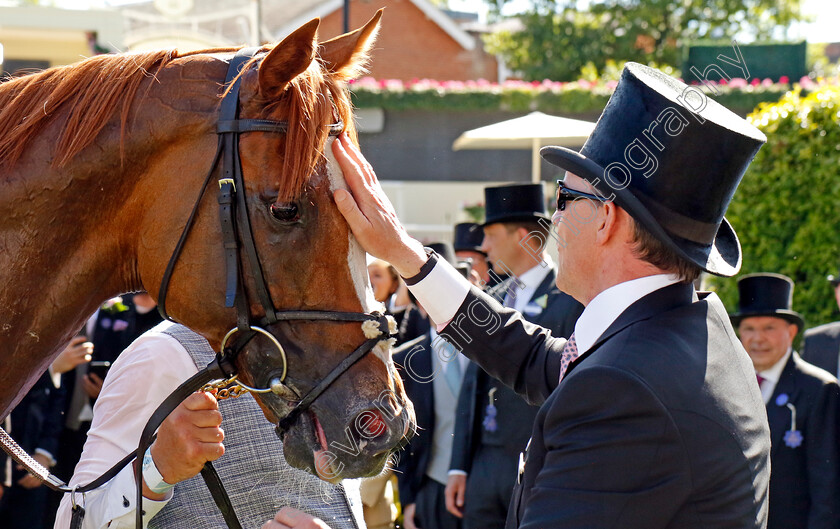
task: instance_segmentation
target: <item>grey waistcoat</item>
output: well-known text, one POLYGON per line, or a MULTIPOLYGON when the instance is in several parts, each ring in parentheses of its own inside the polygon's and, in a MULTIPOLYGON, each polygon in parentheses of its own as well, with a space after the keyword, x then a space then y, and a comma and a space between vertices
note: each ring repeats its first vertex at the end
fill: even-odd
MULTIPOLYGON (((344 485, 332 485, 308 473, 291 467, 285 461, 282 445, 254 399, 248 395, 237 398, 220 401, 219 406, 224 420, 222 427, 225 433, 225 454, 214 463, 244 529, 258 529, 284 506, 290 506, 304 511, 323 520, 333 529, 356 529, 365 527, 362 517, 358 480, 345 480, 344 485)), ((176 484, 172 500, 149 522, 149 528, 223 529, 227 527, 201 476, 176 484)), ((215 353, 203 337, 180 325, 171 325, 160 329, 180 342, 200 369, 214 359, 215 353)))

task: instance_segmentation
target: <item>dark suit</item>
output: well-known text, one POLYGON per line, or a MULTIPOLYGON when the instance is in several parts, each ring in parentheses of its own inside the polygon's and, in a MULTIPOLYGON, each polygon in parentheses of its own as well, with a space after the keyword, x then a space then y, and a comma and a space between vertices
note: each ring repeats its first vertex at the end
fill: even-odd
MULTIPOLYGON (((404 384, 406 394, 413 404, 417 423, 417 433, 411 440, 404 450, 398 453, 396 471, 398 482, 400 501, 403 506, 418 502, 421 489, 429 484, 430 479, 425 475, 431 459, 433 446, 433 433, 435 429, 435 396, 433 380, 438 375, 433 371, 431 339, 429 332, 404 344, 395 350, 393 358, 404 384)), ((444 506, 418 505, 415 520, 419 527, 427 529, 437 529, 439 525, 455 526, 459 525, 458 520, 446 511, 444 506), (436 520, 428 520, 424 518, 439 518, 436 520), (439 517, 445 517, 446 521, 441 521, 439 517)))
MULTIPOLYGON (((472 362, 466 372, 458 403, 458 418, 464 418, 456 423, 453 445, 453 455, 450 468, 465 471, 468 475, 465 502, 465 527, 491 528, 504 526, 510 495, 515 484, 519 454, 526 447, 538 408, 527 403, 512 390, 489 376, 472 362), (496 416, 496 431, 486 431, 484 424, 486 409, 489 404, 492 390, 496 416)), ((550 330, 554 336, 568 337, 572 332, 584 306, 555 287, 556 272, 551 270, 532 295, 523 315, 529 321, 550 330), (536 301, 544 297, 544 310, 536 301)), ((498 300, 502 301, 513 280, 509 278, 487 292, 498 300)))
POLYGON ((807 362, 823 369, 835 376, 838 374, 838 357, 840 357, 840 322, 832 322, 805 331, 803 344, 802 357, 807 362))
POLYGON ((696 301, 691 285, 677 284, 655 291, 630 305, 572 365, 558 388, 561 354, 566 342, 523 320, 518 313, 504 308, 474 288, 443 333, 451 335, 467 356, 532 402, 541 405, 511 505, 507 526, 534 529, 559 528, 683 529, 762 528, 766 525, 770 446, 770 434, 752 363, 735 335, 723 305, 713 294, 696 301))
POLYGON ((768 529, 837 529, 840 525, 840 415, 840 387, 832 375, 804 361, 794 352, 788 360, 767 406, 767 413, 771 435, 771 470, 768 529), (787 407, 787 403, 793 404, 796 412, 796 430, 802 437, 790 433, 792 422, 792 411, 787 407))
MULTIPOLYGON (((63 390, 55 388, 49 375, 45 372, 11 413, 11 429, 9 433, 28 454, 35 454, 36 449, 42 449, 57 457, 64 395, 63 390)), ((0 501, 0 527, 11 529, 39 529, 43 522, 46 509, 48 489, 44 485, 31 489, 26 489, 16 483, 28 472, 16 469, 16 463, 11 461, 12 472, 10 478, 12 486, 6 489, 0 501)), ((0 478, 2 478, 6 455, 3 451, 0 460, 0 478)))

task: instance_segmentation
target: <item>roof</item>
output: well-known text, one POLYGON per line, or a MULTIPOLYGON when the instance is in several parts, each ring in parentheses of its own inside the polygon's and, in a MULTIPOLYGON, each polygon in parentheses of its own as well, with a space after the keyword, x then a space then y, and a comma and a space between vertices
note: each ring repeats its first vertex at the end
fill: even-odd
MULTIPOLYGON (((413 4, 435 23, 465 50, 473 50, 476 44, 474 39, 454 21, 441 10, 434 6, 427 0, 408 0, 413 4)), ((316 6, 301 12, 296 16, 291 18, 274 33, 274 40, 279 40, 313 18, 318 17, 322 18, 342 8, 345 0, 321 0, 316 6)))

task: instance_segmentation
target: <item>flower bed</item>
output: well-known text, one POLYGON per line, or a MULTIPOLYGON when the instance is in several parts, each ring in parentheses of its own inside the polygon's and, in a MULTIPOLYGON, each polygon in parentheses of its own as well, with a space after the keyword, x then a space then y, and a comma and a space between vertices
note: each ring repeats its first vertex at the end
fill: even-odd
MULTIPOLYGON (((603 109, 617 81, 592 81, 556 82, 548 80, 541 82, 507 81, 503 83, 492 83, 483 80, 471 81, 440 81, 424 79, 405 82, 398 80, 378 80, 367 77, 351 83, 354 103, 358 107, 376 107, 393 110, 421 109, 434 110, 473 111, 478 110, 524 112, 537 110, 557 114, 577 114, 596 113, 603 109)), ((785 77, 776 82, 766 79, 734 79, 714 85, 720 94, 714 95, 707 86, 702 88, 718 102, 731 109, 746 113, 756 107, 759 103, 776 101, 795 86, 808 92, 815 83, 805 76, 793 87, 785 77)))

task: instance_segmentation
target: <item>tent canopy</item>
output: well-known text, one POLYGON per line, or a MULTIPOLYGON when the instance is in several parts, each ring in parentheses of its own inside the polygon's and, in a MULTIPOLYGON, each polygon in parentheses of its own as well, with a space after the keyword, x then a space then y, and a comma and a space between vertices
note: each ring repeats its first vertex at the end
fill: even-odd
POLYGON ((525 116, 466 131, 457 138, 453 144, 453 150, 474 149, 532 149, 532 182, 540 182, 540 165, 539 148, 547 145, 556 145, 568 147, 577 147, 582 145, 594 129, 595 123, 579 120, 548 115, 540 112, 533 112, 525 116))

